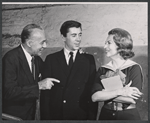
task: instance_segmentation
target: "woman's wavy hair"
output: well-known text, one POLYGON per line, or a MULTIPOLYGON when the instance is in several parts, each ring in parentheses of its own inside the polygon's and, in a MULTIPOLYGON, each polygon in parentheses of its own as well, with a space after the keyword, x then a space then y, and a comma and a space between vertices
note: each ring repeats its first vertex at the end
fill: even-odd
POLYGON ((130 33, 123 29, 119 28, 115 28, 111 30, 108 32, 108 35, 113 35, 113 39, 117 46, 118 46, 117 50, 118 52, 125 60, 134 56, 134 52, 132 51, 133 45, 133 41, 131 36, 130 33))

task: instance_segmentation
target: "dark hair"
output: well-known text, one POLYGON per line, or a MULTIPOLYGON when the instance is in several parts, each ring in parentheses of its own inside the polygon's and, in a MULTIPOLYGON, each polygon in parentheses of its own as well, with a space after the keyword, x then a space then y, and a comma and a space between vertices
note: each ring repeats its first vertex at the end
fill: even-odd
POLYGON ((130 58, 134 56, 134 52, 132 51, 133 45, 133 41, 131 35, 126 30, 119 28, 115 28, 108 32, 108 35, 114 35, 113 38, 114 41, 118 47, 117 50, 120 55, 125 59, 126 59, 130 58))
POLYGON ((21 39, 22 43, 25 43, 27 39, 29 39, 33 30, 34 29, 38 29, 43 30, 39 25, 35 24, 30 24, 26 25, 23 29, 23 30, 21 34, 21 39))
POLYGON ((60 29, 60 33, 65 37, 66 37, 67 32, 68 34, 69 28, 73 27, 80 28, 82 29, 81 25, 82 24, 76 21, 71 20, 64 22, 61 27, 60 29))

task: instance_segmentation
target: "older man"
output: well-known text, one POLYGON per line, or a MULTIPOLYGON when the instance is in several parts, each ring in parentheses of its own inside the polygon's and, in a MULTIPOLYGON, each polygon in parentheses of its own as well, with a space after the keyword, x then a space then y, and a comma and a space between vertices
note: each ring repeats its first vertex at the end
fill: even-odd
POLYGON ((58 80, 51 78, 45 78, 44 80, 40 80, 43 61, 42 60, 39 56, 40 56, 43 50, 46 46, 46 40, 44 30, 38 25, 34 24, 30 24, 26 26, 25 26, 21 34, 21 38, 22 44, 16 48, 13 49, 6 53, 2 60, 3 70, 2 76, 3 78, 2 85, 3 83, 3 97, 2 95, 3 105, 2 112, 11 115, 18 117, 24 120, 34 120, 35 118, 36 105, 36 101, 39 97, 39 90, 47 89, 51 89, 53 83, 52 81, 60 82, 58 80))

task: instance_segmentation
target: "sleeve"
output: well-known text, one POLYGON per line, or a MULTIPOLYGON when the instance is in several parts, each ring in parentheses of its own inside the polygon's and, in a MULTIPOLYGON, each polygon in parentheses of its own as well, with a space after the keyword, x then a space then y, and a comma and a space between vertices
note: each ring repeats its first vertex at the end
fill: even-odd
MULTIPOLYGON (((131 87, 137 87, 141 92, 143 79, 142 70, 139 65, 133 65, 133 66, 129 68, 129 73, 128 71, 129 75, 129 83, 132 79, 132 82, 131 87)), ((124 108, 128 107, 129 105, 130 104, 124 103, 124 108)), ((135 100, 136 102, 138 101, 136 100, 135 100)))
POLYGON ((103 89, 104 89, 104 88, 101 82, 100 76, 102 73, 102 68, 100 67, 97 72, 95 78, 94 85, 93 83, 92 92, 91 90, 92 96, 95 92, 100 91, 103 89))
POLYGON ((36 83, 28 83, 27 80, 21 80, 24 78, 18 77, 20 74, 25 77, 27 76, 22 74, 19 70, 19 64, 18 59, 11 54, 8 55, 4 56, 2 60, 2 67, 3 65, 2 72, 2 80, 3 95, 3 99, 9 101, 9 100, 14 101, 22 101, 30 99, 30 100, 38 98, 39 92, 38 84, 36 83), (22 81, 26 84, 20 84, 21 82, 22 81))
MULTIPOLYGON (((41 120, 49 120, 50 116, 49 108, 50 96, 49 97, 50 93, 50 90, 41 90, 40 101, 40 108, 41 120)), ((42 78, 44 79, 50 77, 51 73, 50 65, 51 65, 50 61, 50 57, 46 57, 43 67, 42 74, 42 78)))
POLYGON ((92 87, 92 86, 94 82, 96 71, 96 66, 94 58, 91 54, 89 57, 91 58, 89 58, 90 60, 90 73, 88 81, 87 85, 86 83, 87 89, 86 93, 88 96, 88 120, 95 120, 96 119, 97 109, 98 105, 97 107, 97 102, 92 102, 91 96, 91 92, 90 94, 92 87))
POLYGON ((132 79, 132 83, 131 86, 133 87, 137 87, 140 91, 142 89, 142 85, 143 79, 142 70, 139 65, 135 65, 133 66, 132 66, 129 72, 130 73, 129 77, 131 81, 132 79))

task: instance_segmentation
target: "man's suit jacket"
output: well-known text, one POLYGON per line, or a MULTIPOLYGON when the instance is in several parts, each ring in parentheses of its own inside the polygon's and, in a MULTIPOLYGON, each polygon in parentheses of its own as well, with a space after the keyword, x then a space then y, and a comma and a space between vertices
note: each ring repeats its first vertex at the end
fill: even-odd
MULTIPOLYGON (((2 86, 2 92, 3 90, 2 99, 3 103, 2 104, 2 112, 5 113, 21 118, 24 120, 33 120, 35 115, 35 110, 36 100, 39 96, 39 90, 37 82, 39 80, 34 81, 33 77, 31 72, 26 58, 21 46, 18 46, 18 47, 6 53, 2 60, 2 86)), ((41 58, 37 56, 36 57, 35 63, 36 65, 36 76, 38 76, 40 72, 40 66, 42 66, 43 62, 41 58)))
POLYGON ((86 54, 80 54, 78 50, 71 72, 69 70, 66 61, 64 53, 64 50, 62 50, 58 52, 53 54, 48 55, 46 58, 44 66, 44 72, 42 76, 44 76, 44 78, 49 77, 55 78, 61 81, 59 82, 61 83, 55 83, 54 81, 54 86, 50 89, 52 90, 47 90, 41 91, 41 119, 44 120, 77 120, 96 119, 96 117, 91 110, 92 109, 94 109, 94 106, 91 108, 90 107, 92 103, 90 94, 92 85, 94 81, 95 71, 96 73, 96 68, 94 58, 92 55, 86 54))

